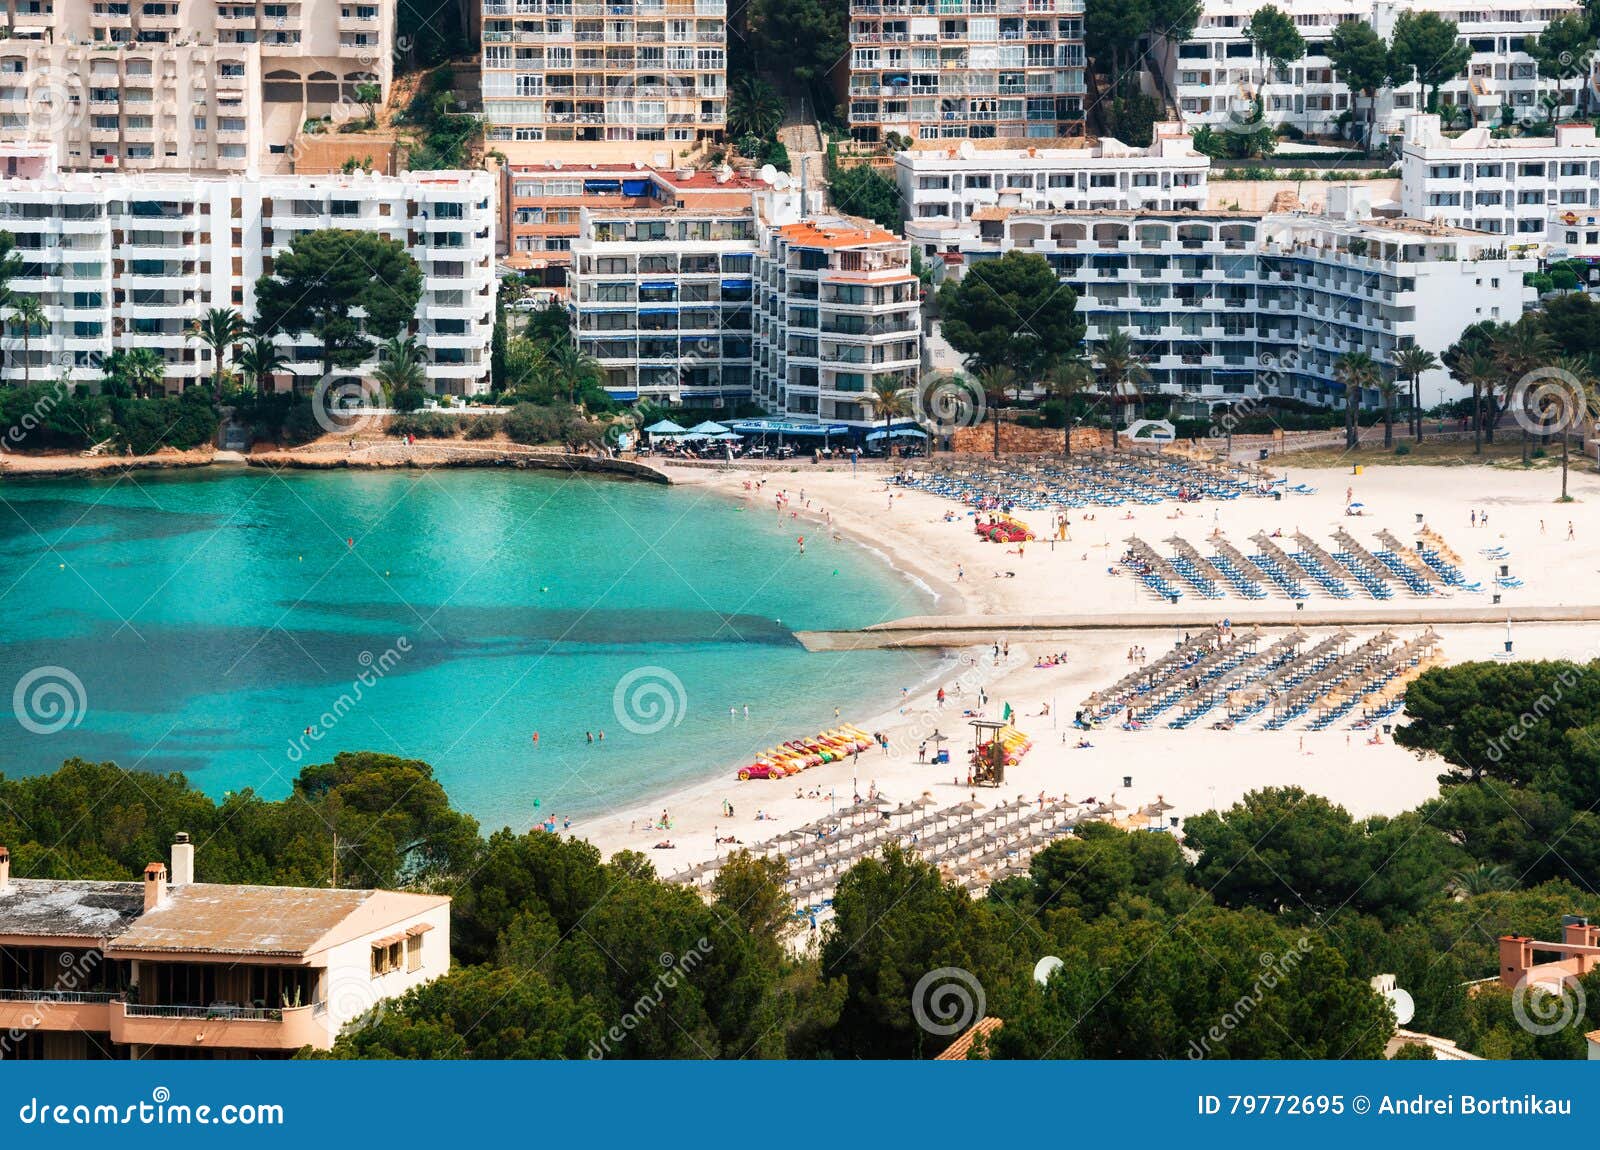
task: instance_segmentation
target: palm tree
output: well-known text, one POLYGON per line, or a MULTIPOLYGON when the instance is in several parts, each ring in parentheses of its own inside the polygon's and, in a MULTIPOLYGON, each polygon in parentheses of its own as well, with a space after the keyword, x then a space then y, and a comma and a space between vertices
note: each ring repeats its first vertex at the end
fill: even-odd
POLYGON ((1398 375, 1409 380, 1410 385, 1412 433, 1415 441, 1420 443, 1422 438, 1422 424, 1420 402, 1420 375, 1441 366, 1438 357, 1428 350, 1415 345, 1402 348, 1395 356, 1395 367, 1398 375))
POLYGON ((1566 377, 1559 381, 1567 385, 1561 388, 1561 409, 1557 416, 1561 447, 1562 480, 1560 502, 1568 502, 1568 480, 1570 435, 1575 426, 1581 435, 1585 432, 1592 399, 1597 389, 1597 380, 1592 361, 1588 356, 1558 357, 1553 366, 1566 377))
POLYGON ((772 137, 782 123, 784 115, 784 103, 777 90, 770 82, 757 77, 745 76, 730 87, 727 111, 727 126, 729 137, 736 140, 748 136, 755 136, 764 140, 772 137))
POLYGON ((289 365, 270 337, 257 335, 255 338, 242 345, 236 357, 236 365, 242 377, 246 380, 260 393, 264 381, 269 391, 275 374, 289 365))
POLYGON ((885 457, 893 456, 892 420, 907 413, 909 406, 904 379, 897 375, 879 377, 873 381, 869 400, 875 415, 881 415, 884 421, 885 457))
POLYGON ((1080 356, 1074 355, 1054 363, 1047 372, 1044 381, 1045 390, 1052 398, 1061 399, 1064 407, 1063 456, 1071 456, 1071 435, 1073 419, 1071 413, 1072 400, 1092 387, 1094 382, 1093 368, 1080 356))
POLYGON ((1461 369, 1463 379, 1472 387, 1473 408, 1474 452, 1481 455, 1483 444, 1483 399, 1486 394, 1491 396, 1496 383, 1500 378, 1500 368, 1492 355, 1478 354, 1467 357, 1461 369))
POLYGON ((1500 864, 1480 864, 1474 867, 1454 872, 1447 881, 1444 892, 1455 901, 1461 902, 1480 894, 1502 892, 1516 889, 1518 877, 1510 867, 1500 864))
POLYGON ((34 296, 22 295, 12 297, 9 301, 12 310, 9 319, 10 324, 20 332, 24 349, 24 386, 31 386, 31 334, 36 327, 44 332, 49 330, 49 319, 39 299, 34 296))
MULTIPOLYGON (((1493 354, 1503 373, 1501 384, 1504 395, 1501 405, 1507 404, 1525 376, 1550 362, 1555 350, 1555 343, 1545 331, 1538 315, 1529 313, 1498 332, 1493 339, 1493 354)), ((1522 420, 1522 457, 1524 465, 1529 462, 1531 443, 1526 420, 1522 420)), ((1488 440, 1493 443, 1494 431, 1500 412, 1491 398, 1488 440)), ((1524 402, 1531 390, 1524 388, 1524 402)))
POLYGON ((209 309, 194 321, 187 334, 189 338, 203 343, 211 350, 213 366, 211 376, 214 401, 220 402, 221 385, 228 350, 244 338, 248 331, 248 327, 242 315, 232 308, 215 307, 209 309))
POLYGON ((1105 385, 1102 390, 1112 397, 1113 405, 1112 424, 1114 450, 1120 445, 1118 419, 1127 412, 1118 413, 1115 409, 1125 388, 1131 388, 1134 396, 1142 404, 1143 394, 1139 384, 1151 378, 1134 346, 1131 336, 1120 327, 1113 327, 1095 346, 1094 353, 1105 385))
POLYGON ((1400 386, 1397 378, 1392 378, 1386 373, 1380 372, 1376 385, 1382 399, 1383 405, 1385 425, 1383 446, 1386 451, 1393 447, 1393 426, 1395 402, 1400 386))
POLYGON ((1359 351, 1344 354, 1334 363, 1334 378, 1344 386, 1345 396, 1346 447, 1350 450, 1359 450, 1359 439, 1357 427, 1357 416, 1362 390, 1377 386, 1381 378, 1377 365, 1368 353, 1359 351))
POLYGON ((1000 412, 1007 392, 1016 385, 1016 373, 1009 366, 998 364, 983 368, 977 372, 977 381, 982 389, 992 418, 993 430, 993 451, 995 459, 1000 457, 1000 412))
POLYGON ((118 389, 125 387, 136 398, 147 398, 164 379, 167 365, 163 356, 153 348, 142 347, 136 349, 115 351, 103 361, 102 369, 109 384, 118 389))
POLYGON ((412 336, 400 337, 396 335, 379 346, 379 364, 372 376, 382 385, 392 403, 403 391, 426 390, 427 380, 425 351, 412 336))
POLYGON ((555 379, 568 393, 573 406, 577 406, 580 392, 599 383, 603 369, 597 360, 585 352, 569 334, 565 339, 558 340, 553 347, 551 357, 551 366, 555 379))

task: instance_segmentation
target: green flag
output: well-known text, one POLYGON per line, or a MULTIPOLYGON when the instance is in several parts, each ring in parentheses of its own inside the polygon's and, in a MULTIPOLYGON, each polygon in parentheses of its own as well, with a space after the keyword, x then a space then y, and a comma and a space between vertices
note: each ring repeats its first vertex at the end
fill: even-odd
POLYGON ((1010 722, 1014 711, 1008 701, 1004 706, 1002 716, 1003 721, 1010 722))

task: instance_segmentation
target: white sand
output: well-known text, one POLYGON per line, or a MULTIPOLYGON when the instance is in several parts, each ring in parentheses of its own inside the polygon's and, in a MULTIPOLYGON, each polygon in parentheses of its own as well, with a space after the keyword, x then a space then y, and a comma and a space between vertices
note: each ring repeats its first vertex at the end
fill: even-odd
MULTIPOLYGON (((898 803, 928 792, 942 805, 966 798, 965 753, 972 735, 960 713, 982 685, 990 697, 989 718, 1007 701, 1036 745, 999 791, 978 790, 980 803, 1040 794, 1111 798, 1133 810, 1162 795, 1179 818, 1233 802, 1252 788, 1294 784, 1325 795, 1359 815, 1403 812, 1436 793, 1440 765, 1340 725, 1323 732, 1189 729, 1099 730, 1090 749, 1075 749, 1070 717, 1085 695, 1125 675, 1127 647, 1141 643, 1154 659, 1179 637, 1174 628, 1154 631, 1087 631, 1065 638, 1012 638, 1010 665, 996 668, 988 646, 951 661, 945 686, 960 676, 965 695, 938 709, 931 687, 888 716, 843 715, 868 730, 886 730, 893 753, 864 752, 858 762, 819 767, 791 780, 737 782, 735 763, 718 767, 706 781, 654 802, 573 828, 609 854, 624 847, 647 851, 665 874, 714 854, 714 828, 753 844, 845 804, 874 784, 898 803), (937 767, 917 763, 918 741, 936 726, 951 737, 952 765, 937 767), (1066 650, 1068 666, 1035 670, 1037 656, 1066 650), (665 834, 646 825, 665 806, 674 828, 665 834), (823 798, 795 798, 796 787, 821 790, 823 798), (722 817, 723 799, 735 804, 735 818, 722 817), (677 844, 671 851, 650 848, 665 837, 677 844)), ((1214 525, 1247 554, 1254 531, 1301 528, 1332 552, 1331 531, 1341 525, 1374 551, 1373 531, 1386 527, 1409 542, 1418 511, 1463 556, 1467 576, 1488 586, 1498 567, 1478 555, 1479 547, 1509 547, 1511 572, 1527 584, 1504 594, 1504 603, 1524 607, 1593 604, 1600 557, 1600 475, 1574 472, 1569 486, 1576 503, 1558 505, 1559 477, 1554 471, 1515 472, 1479 467, 1367 467, 1365 472, 1289 469, 1290 481, 1320 488, 1314 496, 1185 505, 1180 520, 1174 504, 1137 508, 1131 522, 1108 510, 1091 523, 1072 513, 1074 544, 1029 544, 1023 557, 975 539, 967 516, 944 522, 950 501, 911 491, 890 500, 880 475, 817 472, 801 464, 791 472, 763 472, 767 490, 753 497, 743 487, 750 473, 674 470, 674 480, 709 486, 768 510, 774 489, 804 490, 814 515, 826 508, 838 528, 866 537, 899 567, 937 588, 945 611, 988 615, 1149 612, 1162 603, 1127 575, 1106 575, 1134 531, 1167 555, 1161 541, 1177 531, 1201 549, 1214 525), (1347 487, 1366 508, 1362 519, 1342 515, 1347 487), (1489 528, 1469 528, 1469 511, 1488 510, 1489 528), (1016 578, 991 578, 995 569, 1013 570, 1016 578)), ((1418 602, 1489 606, 1489 593, 1420 600, 1402 593, 1381 604, 1360 593, 1349 602, 1316 595, 1303 611, 1302 627, 1337 626, 1340 611, 1382 612, 1404 639, 1417 633, 1407 614, 1418 602)), ((1522 658, 1590 658, 1600 654, 1600 624, 1518 624, 1514 652, 1522 658)), ((1490 658, 1503 649, 1505 626, 1439 626, 1447 661, 1490 658)), ((1251 601, 1231 596, 1207 605, 1219 617, 1249 620, 1251 601)), ((1051 516, 1023 513, 1042 536, 1051 516)), ((1282 612, 1289 601, 1274 595, 1258 607, 1282 612)), ((1379 628, 1352 627, 1362 640, 1379 628)), ((1204 602, 1191 595, 1183 603, 1191 611, 1204 602)), ((782 736, 796 739, 816 732, 797 729, 782 736)))

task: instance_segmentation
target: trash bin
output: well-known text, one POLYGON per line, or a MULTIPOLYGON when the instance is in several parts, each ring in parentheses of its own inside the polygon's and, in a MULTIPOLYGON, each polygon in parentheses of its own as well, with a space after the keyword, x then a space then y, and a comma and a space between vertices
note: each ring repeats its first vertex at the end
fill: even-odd
POLYGON ((1273 491, 1273 497, 1275 501, 1281 501, 1283 497, 1283 491, 1273 491))
POLYGON ((1500 605, 1501 601, 1501 593, 1494 593, 1492 597, 1492 605, 1500 605))
POLYGON ((1354 474, 1358 476, 1363 474, 1363 466, 1359 464, 1354 466, 1354 474))
POLYGON ((1269 448, 1259 448, 1258 459, 1261 461, 1267 461, 1269 458, 1269 448))

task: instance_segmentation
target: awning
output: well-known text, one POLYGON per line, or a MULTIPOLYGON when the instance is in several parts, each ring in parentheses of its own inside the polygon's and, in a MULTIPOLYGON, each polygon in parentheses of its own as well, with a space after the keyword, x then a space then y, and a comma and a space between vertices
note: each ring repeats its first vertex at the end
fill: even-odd
MULTIPOLYGON (((614 388, 603 388, 611 398, 624 401, 636 401, 639 397, 639 393, 636 389, 614 388)), ((666 433, 655 433, 658 434, 668 434, 666 433)))
POLYGON ((734 289, 751 287, 753 281, 749 278, 723 278, 721 281, 721 286, 726 289, 730 288, 734 289))
POLYGON ((583 185, 585 193, 592 193, 615 192, 621 190, 622 185, 619 180, 599 179, 584 180, 583 185))
POLYGON ((746 420, 733 422, 728 425, 731 430, 743 434, 818 435, 848 435, 850 430, 849 426, 837 424, 824 425, 818 424, 807 424, 778 420, 746 420))
POLYGON ((674 307, 642 307, 636 310, 638 315, 678 315, 678 309, 674 307))
POLYGON ((869 432, 865 437, 866 442, 874 442, 883 439, 887 436, 893 438, 928 438, 927 433, 917 428, 906 426, 892 428, 888 433, 880 429, 869 432))
POLYGON ((624 179, 621 185, 623 194, 632 197, 640 197, 649 195, 652 185, 651 180, 630 180, 624 179))
POLYGON ((659 281, 655 282, 647 282, 640 285, 641 290, 654 290, 677 291, 678 284, 674 281, 659 281))

